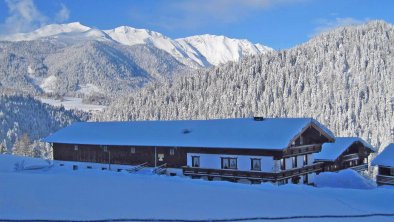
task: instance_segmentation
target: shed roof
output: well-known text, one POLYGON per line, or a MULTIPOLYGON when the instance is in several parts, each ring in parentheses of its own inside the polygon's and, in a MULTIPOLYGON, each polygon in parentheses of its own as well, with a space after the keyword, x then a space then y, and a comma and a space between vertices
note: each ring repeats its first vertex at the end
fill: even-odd
POLYGON ((392 143, 385 147, 384 150, 372 161, 372 165, 376 165, 394 167, 394 143, 392 143))
POLYGON ((358 137, 335 137, 335 142, 329 143, 323 143, 322 148, 321 152, 320 152, 315 155, 315 159, 318 160, 334 161, 344 152, 351 146, 355 143, 358 142, 362 143, 364 146, 374 152, 376 151, 374 147, 362 139, 358 137))
POLYGON ((45 142, 56 143, 79 144, 104 145, 149 146, 193 147, 234 148, 271 149, 275 150, 286 148, 293 139, 306 128, 312 125, 317 128, 330 139, 334 138, 333 133, 317 121, 311 118, 265 118, 261 121, 257 121, 252 118, 239 118, 237 119, 190 120, 156 121, 139 121, 117 122, 78 122, 62 129, 44 139, 45 142))

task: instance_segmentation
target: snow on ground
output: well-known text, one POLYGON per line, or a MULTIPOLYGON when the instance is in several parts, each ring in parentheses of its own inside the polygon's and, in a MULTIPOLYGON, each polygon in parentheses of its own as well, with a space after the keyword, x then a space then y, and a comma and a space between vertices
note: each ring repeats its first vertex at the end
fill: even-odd
POLYGON ((103 110, 106 106, 101 105, 87 104, 86 104, 82 102, 82 98, 70 97, 64 97, 64 99, 62 100, 58 100, 50 98, 40 98, 41 102, 55 106, 59 106, 63 105, 65 109, 70 110, 70 109, 81 110, 87 112, 95 112, 103 110))
POLYGON ((315 182, 317 187, 331 187, 340 188, 361 189, 371 189, 376 188, 376 183, 372 181, 367 179, 355 171, 350 169, 346 169, 338 172, 327 172, 321 173, 315 177, 315 182))
MULTIPOLYGON (((133 218, 138 219, 229 219, 240 218, 315 215, 356 215, 374 213, 394 213, 394 189, 378 188, 365 190, 359 189, 320 188, 299 185, 274 186, 270 184, 254 185, 237 184, 228 182, 195 180, 183 177, 174 177, 154 175, 121 173, 102 170, 73 170, 54 165, 50 168, 35 170, 13 171, 11 166, 21 161, 21 157, 0 154, 0 219, 66 219, 73 220, 133 218)), ((361 218, 335 218, 293 219, 280 221, 394 221, 394 217, 384 217, 380 216, 361 218)))

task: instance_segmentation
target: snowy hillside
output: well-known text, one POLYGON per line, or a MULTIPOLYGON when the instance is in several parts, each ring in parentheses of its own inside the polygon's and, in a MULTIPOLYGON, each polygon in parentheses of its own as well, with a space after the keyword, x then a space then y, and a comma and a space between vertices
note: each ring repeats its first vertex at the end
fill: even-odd
POLYGON ((126 93, 151 81, 160 81, 171 78, 175 75, 188 73, 192 70, 180 63, 170 55, 164 51, 151 46, 145 45, 124 46, 110 41, 99 41, 93 40, 76 42, 72 44, 61 39, 56 38, 44 41, 40 40, 13 42, 0 42, 0 83, 5 87, 33 94, 51 93, 61 95, 79 96, 89 94, 89 90, 82 90, 88 86, 101 94, 110 97, 126 93))
POLYGON ((34 144, 34 143, 53 132, 70 124, 73 122, 83 120, 76 112, 64 110, 62 107, 57 108, 44 104, 30 96, 14 95, 8 95, 2 94, 0 89, 0 147, 5 147, 10 152, 15 152, 12 149, 25 134, 27 139, 26 146, 35 146, 40 144, 34 144))
POLYGON ((394 189, 386 188, 377 188, 365 190, 359 189, 317 188, 301 185, 274 186, 270 184, 255 185, 239 184, 227 182, 195 180, 176 176, 172 177, 149 174, 140 174, 93 169, 81 168, 74 170, 68 165, 60 166, 59 162, 52 163, 43 160, 6 155, 0 155, 0 198, 0 220, 9 219, 20 219, 31 220, 35 219, 82 220, 116 219, 153 220, 198 220, 241 219, 249 221, 258 221, 279 218, 283 221, 299 222, 308 220, 320 222, 335 221, 357 222, 376 221, 388 222, 394 220, 394 207, 392 203, 394 199, 394 189))
POLYGON ((376 147, 387 144, 391 139, 390 130, 394 125, 394 90, 394 27, 390 24, 380 21, 372 21, 364 25, 344 27, 324 33, 297 47, 264 55, 246 58, 237 63, 231 63, 213 68, 207 71, 201 71, 198 75, 180 77, 167 84, 153 84, 115 101, 98 118, 104 120, 166 119, 204 119, 254 116, 275 117, 312 117, 323 123, 338 136, 360 136, 376 147))
POLYGON ((68 42, 73 41, 78 42, 82 40, 93 40, 117 42, 123 45, 131 46, 140 44, 153 46, 168 53, 183 64, 193 68, 209 67, 209 66, 222 64, 231 61, 237 61, 246 56, 263 54, 273 50, 271 48, 258 44, 254 44, 246 40, 232 39, 222 36, 205 35, 195 36, 174 40, 159 33, 145 29, 138 29, 126 26, 122 26, 109 30, 100 30, 91 28, 83 25, 77 22, 66 24, 54 24, 45 26, 30 33, 19 33, 6 36, 0 36, 0 41, 29 41, 43 39, 56 39, 68 42))

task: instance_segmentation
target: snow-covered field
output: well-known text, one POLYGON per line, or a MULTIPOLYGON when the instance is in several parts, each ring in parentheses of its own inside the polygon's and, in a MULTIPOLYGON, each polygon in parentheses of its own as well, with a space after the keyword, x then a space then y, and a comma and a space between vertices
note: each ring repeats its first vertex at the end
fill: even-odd
POLYGON ((70 97, 64 97, 64 99, 62 100, 58 100, 50 98, 40 98, 41 102, 55 106, 59 106, 63 105, 65 109, 69 110, 72 109, 77 110, 81 110, 87 112, 95 112, 100 111, 106 107, 102 105, 86 104, 82 102, 82 98, 70 97))
MULTIPOLYGON (((212 182, 190 179, 176 176, 174 177, 144 174, 134 174, 93 169, 74 170, 66 166, 52 165, 43 160, 6 155, 0 155, 0 219, 28 219, 90 220, 107 219, 159 219, 202 220, 247 218, 251 220, 257 217, 257 221, 264 221, 262 217, 314 216, 327 215, 360 215, 380 213, 394 213, 394 189, 387 187, 368 187, 368 189, 318 188, 300 185, 275 186, 270 184, 256 185, 250 185, 216 181, 212 182), (21 163, 21 159, 25 159, 23 166, 31 169, 15 171, 15 163, 21 163)), ((394 216, 375 216, 373 217, 327 218, 309 218, 284 219, 279 221, 394 221, 394 216)), ((350 173, 344 173, 349 179, 353 179, 350 173)))

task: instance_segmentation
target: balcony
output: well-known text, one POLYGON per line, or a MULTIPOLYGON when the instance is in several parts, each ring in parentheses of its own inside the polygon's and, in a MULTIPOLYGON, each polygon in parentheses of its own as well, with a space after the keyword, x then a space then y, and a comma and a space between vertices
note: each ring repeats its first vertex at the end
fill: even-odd
POLYGON ((297 168, 281 171, 276 173, 272 172, 249 171, 245 171, 224 169, 197 168, 188 166, 182 167, 183 173, 186 176, 196 176, 200 177, 205 176, 209 179, 216 177, 231 179, 236 180, 241 179, 245 179, 262 182, 266 182, 270 181, 273 182, 298 176, 309 173, 321 171, 323 163, 316 163, 316 164, 305 166, 301 168, 297 168))
POLYGON ((319 152, 321 149, 321 144, 311 144, 309 145, 305 145, 290 147, 285 150, 284 151, 284 157, 286 157, 300 155, 306 154, 319 152))
POLYGON ((360 159, 360 157, 358 153, 354 153, 352 154, 344 155, 342 159, 344 161, 349 161, 356 160, 360 159))
POLYGON ((378 184, 379 185, 394 185, 394 176, 381 175, 377 175, 376 180, 376 181, 378 184))
POLYGON ((358 165, 351 167, 349 168, 359 172, 362 171, 368 170, 368 164, 360 164, 362 165, 358 165))

